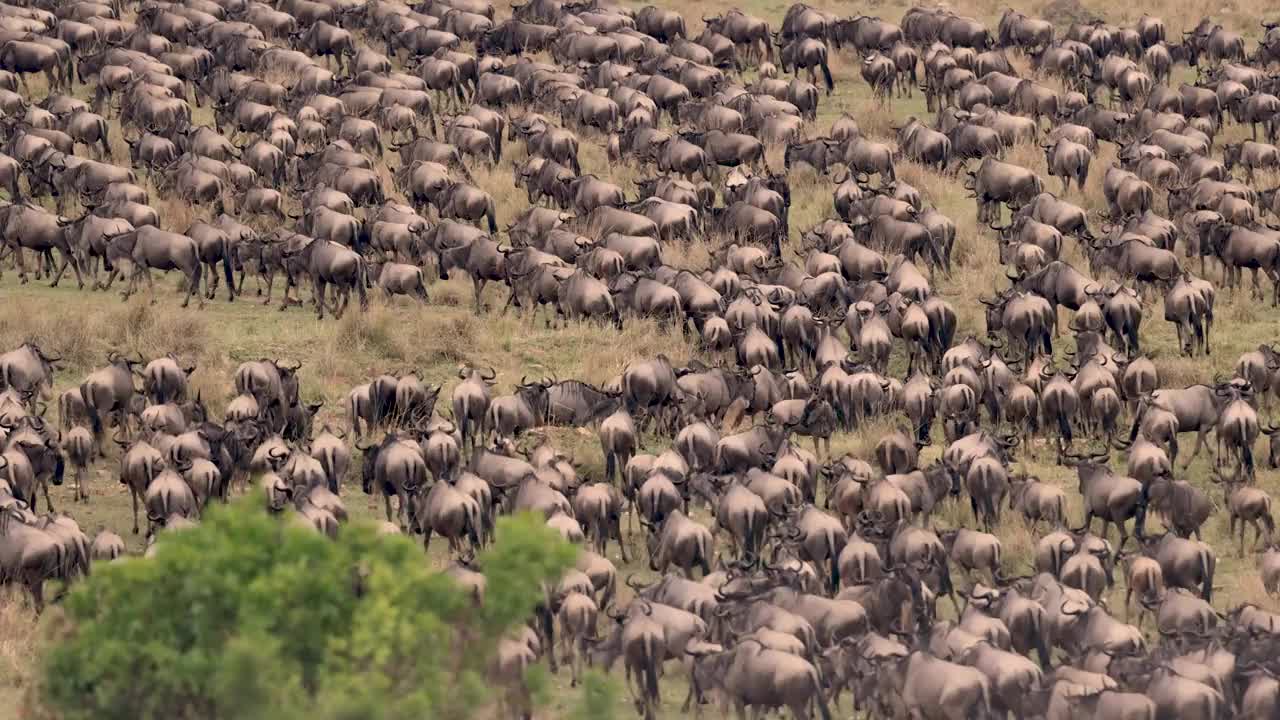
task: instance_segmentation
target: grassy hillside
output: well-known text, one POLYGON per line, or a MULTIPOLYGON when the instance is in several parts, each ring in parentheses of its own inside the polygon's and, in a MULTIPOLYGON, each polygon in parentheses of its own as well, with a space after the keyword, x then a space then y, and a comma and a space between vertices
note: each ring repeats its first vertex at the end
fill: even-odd
MULTIPOLYGON (((431 285, 428 308, 402 301, 388 305, 375 294, 371 312, 318 322, 305 310, 278 311, 255 302, 252 279, 245 297, 230 305, 220 297, 202 311, 177 309, 172 280, 159 284, 158 304, 150 305, 145 293, 124 304, 115 294, 76 291, 72 282, 54 290, 38 284, 18 285, 16 273, 6 272, 0 282, 0 350, 31 338, 65 358, 55 391, 71 387, 102 362, 107 350, 135 351, 149 357, 172 351, 199 363, 193 382, 216 413, 231 396, 231 373, 239 362, 266 356, 301 361, 303 397, 325 402, 321 421, 344 424, 346 391, 377 373, 415 370, 433 384, 444 384, 446 399, 460 363, 494 366, 505 389, 525 375, 571 377, 604 384, 632 361, 664 352, 677 363, 702 354, 690 341, 647 321, 629 319, 623 332, 586 324, 553 330, 513 314, 499 315, 506 290, 492 287, 485 295, 493 310, 479 318, 470 312, 471 285, 461 278, 431 285)), ((977 296, 1006 286, 994 239, 976 228, 973 205, 956 180, 902 161, 899 175, 958 224, 957 266, 952 277, 939 276, 934 289, 955 305, 960 317, 959 337, 986 332, 977 296)), ((1189 359, 1178 356, 1174 329, 1163 321, 1159 301, 1147 301, 1142 332, 1143 343, 1159 368, 1163 386, 1181 386, 1230 372, 1239 354, 1278 337, 1275 310, 1220 291, 1212 357, 1189 359)), ((924 115, 923 97, 894 101, 891 108, 876 107, 859 75, 855 57, 834 52, 835 95, 823 98, 818 121, 808 133, 820 136, 840 113, 852 112, 866 133, 891 138, 893 125, 912 115, 924 115)), ((0 600, 0 719, 20 717, 21 697, 29 682, 35 644, 31 614, 20 602, 0 600)), ((92 468, 89 504, 73 505, 68 487, 55 489, 54 505, 70 511, 90 534, 103 526, 115 529, 137 550, 141 539, 130 536, 129 496, 117 479, 114 455, 92 468)), ((1205 528, 1219 555, 1217 606, 1249 601, 1275 605, 1262 592, 1251 557, 1238 558, 1226 537, 1227 517, 1219 511, 1205 528)), ((1188 0, 1148 0, 1120 5, 1089 0, 1082 8, 1115 23, 1131 23, 1146 11, 1164 17, 1172 35, 1192 26, 1206 8, 1188 0)), ((793 234, 832 214, 830 184, 806 168, 791 172, 793 234)), ((499 167, 476 178, 497 199, 500 226, 526 206, 524 194, 512 185, 510 167, 524 155, 517 144, 499 167)), ((536 432, 573 456, 583 476, 598 477, 603 465, 595 435, 586 431, 536 432)), ((779 24, 787 2, 713 0, 693 6, 659 0, 695 19, 736 5, 779 24)), ((1047 446, 1020 457, 1025 469, 1067 487, 1073 524, 1080 516, 1074 474, 1054 465, 1047 446)), ((1026 572, 1034 539, 1020 521, 1007 514, 1000 531, 1010 572, 1026 572)), ((1254 38, 1265 2, 1227 2, 1214 17, 1254 38)), ((582 144, 584 170, 630 182, 644 173, 634 168, 607 168, 599 135, 582 144)), ((844 15, 865 12, 896 21, 908 5, 897 0, 865 6, 823 0, 812 5, 844 15)), ((894 421, 886 420, 833 440, 833 451, 865 453, 894 421)), ((1069 198, 1094 211, 1104 206, 1101 194, 1102 169, 1114 158, 1114 147, 1101 151, 1084 196, 1069 198)), ((667 263, 698 269, 706 265, 708 242, 671 249, 667 263)), ((1017 7, 1056 20, 1082 11, 1079 4, 1057 0, 1017 7)), ((663 678, 666 717, 676 717, 685 691, 680 672, 663 678)), ((158 201, 167 229, 183 230, 194 212, 178 201, 158 201)), ((1005 3, 965 0, 952 7, 994 24, 1005 3)), ((1018 147, 1007 159, 1044 173, 1044 155, 1037 147, 1018 147)), ((370 518, 382 513, 353 486, 345 488, 349 510, 370 518)), ((967 507, 948 507, 935 521, 940 527, 970 521, 967 507)), ((1258 483, 1275 497, 1280 497, 1280 472, 1261 470, 1258 483)), ((1208 467, 1202 457, 1186 475, 1208 489, 1208 467)), ((1228 126, 1218 143, 1238 139, 1246 130, 1228 126)), ((891 372, 901 377, 906 359, 895 352, 891 372)), ((1066 258, 1083 269, 1087 263, 1073 246, 1066 258)), ((770 151, 770 166, 782 168, 780 147, 770 151)), ((647 568, 635 564, 622 570, 649 576, 647 568)), ((1123 587, 1114 589, 1112 607, 1122 604, 1123 587)), ((1274 186, 1275 177, 1258 181, 1258 187, 1274 186)), ((126 150, 116 134, 116 158, 126 150)), ((1064 334, 1058 353, 1072 345, 1064 334)), ((937 441, 925 457, 941 452, 937 441)), ((650 449, 663 447, 650 437, 650 449)))

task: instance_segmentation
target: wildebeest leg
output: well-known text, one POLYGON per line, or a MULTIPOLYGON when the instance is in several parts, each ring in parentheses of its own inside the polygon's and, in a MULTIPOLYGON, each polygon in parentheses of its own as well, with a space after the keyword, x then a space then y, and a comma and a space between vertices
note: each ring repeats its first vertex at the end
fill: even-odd
MULTIPOLYGON (((199 293, 202 270, 202 266, 197 259, 194 267, 187 280, 187 294, 184 300, 182 307, 186 307, 193 295, 198 299, 198 308, 203 308, 205 304, 205 299, 203 295, 199 293)), ((152 301, 155 302, 154 291, 152 301)), ((149 272, 147 277, 151 278, 149 272)))
POLYGON ((14 246, 13 253, 15 257, 19 275, 20 283, 25 284, 28 282, 26 274, 25 254, 21 246, 14 246))
MULTIPOLYGON (((313 298, 317 312, 317 319, 323 319, 324 315, 324 307, 326 292, 326 283, 322 278, 318 277, 313 279, 313 298)), ((287 304, 287 292, 286 294, 286 306, 287 304)))
POLYGON ((390 494, 383 492, 384 500, 385 518, 389 523, 392 519, 391 498, 390 494))
POLYGON ((61 263, 55 273, 50 286, 57 287, 68 265, 72 264, 75 269, 80 288, 83 289, 83 280, 80 275, 78 265, 70 253, 59 248, 59 254, 61 259, 61 263))
POLYGON ((141 278, 143 273, 146 273, 147 281, 149 284, 151 281, 151 268, 142 268, 135 263, 133 266, 133 274, 129 276, 129 287, 124 288, 124 299, 127 300, 134 295, 132 294, 138 291, 138 278, 141 278))
POLYGON ((407 533, 412 531, 411 520, 408 509, 408 496, 405 490, 397 490, 398 503, 397 516, 400 522, 402 528, 407 533))
MULTIPOLYGON (((48 480, 41 480, 40 482, 42 489, 48 512, 50 513, 54 512, 54 510, 49 492, 49 484, 48 480)), ((77 474, 77 485, 79 486, 80 482, 79 478, 79 474, 77 474)), ((33 502, 32 510, 34 511, 34 507, 35 503, 33 502)), ((77 488, 77 496, 79 495, 79 491, 77 488)))
POLYGON ((486 282, 483 278, 477 277, 473 277, 473 285, 475 305, 475 312, 478 316, 482 313, 483 309, 481 302, 481 297, 484 286, 486 282))
POLYGON ((329 286, 332 292, 332 301, 329 305, 330 310, 334 315, 335 319, 340 318, 342 313, 345 309, 346 305, 344 298, 343 288, 338 283, 331 283, 329 286))
POLYGON ((335 312, 335 318, 341 318, 349 304, 351 290, 349 286, 343 288, 341 295, 341 302, 340 309, 335 312))
POLYGON ((1190 456, 1184 461, 1183 468, 1187 467, 1197 456, 1203 446, 1211 454, 1213 454, 1211 449, 1208 449, 1205 442, 1205 437, 1209 428, 1201 428, 1197 433, 1196 443, 1190 456))
MULTIPOLYGON (((221 283, 218 274, 218 259, 215 259, 205 266, 205 272, 210 274, 205 280, 205 284, 209 287, 209 300, 212 300, 218 291, 218 287, 221 283)), ((237 289, 232 286, 228 286, 228 297, 235 297, 231 294, 237 289)))
POLYGON ((133 517, 133 523, 132 534, 136 535, 139 531, 138 516, 138 502, 139 498, 136 490, 130 485, 130 491, 132 503, 133 517))

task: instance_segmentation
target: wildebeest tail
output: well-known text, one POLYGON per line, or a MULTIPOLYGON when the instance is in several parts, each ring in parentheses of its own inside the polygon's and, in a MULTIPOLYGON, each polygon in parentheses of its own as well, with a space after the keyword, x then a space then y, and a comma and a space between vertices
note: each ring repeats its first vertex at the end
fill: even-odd
POLYGON ((1072 432, 1069 418, 1064 413, 1059 413, 1057 418, 1059 431, 1063 439, 1069 444, 1072 442, 1072 432))
POLYGON ((833 78, 827 61, 823 60, 821 67, 828 95, 832 92, 834 85, 833 78))
POLYGON ((972 715, 972 717, 979 718, 986 718, 992 716, 991 709, 991 694, 989 682, 982 678, 980 684, 981 695, 979 706, 972 715))
POLYGON ((492 234, 496 236, 497 230, 495 205, 493 199, 490 197, 487 202, 486 214, 489 231, 492 234))
MULTIPOLYGON (((827 561, 830 563, 830 584, 832 592, 835 593, 839 591, 841 579, 837 554, 831 554, 827 561)), ((835 548, 835 538, 829 533, 828 541, 830 550, 834 552, 835 548)))
POLYGON ((467 503, 467 534, 472 544, 472 548, 478 551, 482 546, 481 537, 481 533, 484 528, 481 510, 477 502, 467 503))
POLYGON ((59 543, 53 543, 49 545, 53 551, 47 558, 40 570, 39 576, 43 578, 57 578, 65 580, 71 579, 67 576, 67 547, 59 543))
POLYGON ((367 293, 368 281, 368 269, 366 259, 362 256, 358 256, 358 266, 357 271, 356 286, 362 310, 367 310, 368 306, 368 297, 367 293))
POLYGON ((541 628, 541 633, 546 640, 546 648, 554 648, 555 644, 554 639, 555 619, 549 607, 544 603, 538 606, 535 611, 540 622, 541 628))
MULTIPOLYGON (((59 428, 64 434, 72 428, 71 416, 71 400, 65 395, 61 395, 58 400, 59 408, 59 428)), ((8 371, 8 368, 0 369, 0 388, 6 387, 9 379, 2 376, 8 371)))
POLYGON ((1216 561, 1210 550, 1206 547, 1202 546, 1199 552, 1202 577, 1202 599, 1211 603, 1214 575, 1215 573, 1216 561))
POLYGON ((994 524, 997 520, 999 511, 997 497, 994 491, 988 491, 984 496, 982 502, 989 521, 994 524))
POLYGON ((604 452, 606 463, 606 481, 612 483, 614 477, 617 471, 617 461, 616 454, 608 448, 604 448, 604 452))
MULTIPOLYGON (((354 435, 359 436, 360 432, 358 401, 356 397, 350 396, 347 400, 347 406, 351 431, 354 435)), ((370 395, 372 404, 372 392, 370 395)))
POLYGON ((831 716, 829 708, 826 701, 825 693, 819 673, 815 664, 811 677, 814 684, 814 689, 813 699, 819 713, 821 720, 831 720, 831 716))
POLYGON ((194 287, 197 294, 200 292, 200 285, 203 274, 203 263, 197 258, 194 263, 194 265, 188 280, 192 287, 194 287))
POLYGON ((235 297, 235 293, 236 285, 233 278, 232 257, 233 249, 229 241, 224 241, 222 251, 222 260, 223 272, 228 288, 228 301, 233 301, 235 297))
POLYGON ((91 388, 87 382, 81 384, 80 391, 90 422, 92 431, 95 438, 99 438, 103 430, 102 423, 96 407, 92 401, 90 393, 91 388))
POLYGON ((471 434, 475 431, 472 427, 472 422, 465 398, 463 404, 460 408, 461 412, 455 412, 455 416, 458 421, 458 428, 464 448, 468 446, 469 439, 473 445, 474 441, 471 434))
POLYGON ((1050 667, 1050 657, 1043 633, 1042 628, 1042 624, 1043 616, 1039 613, 1032 613, 1029 615, 1031 627, 1031 631, 1034 637, 1035 647, 1040 663, 1042 669, 1047 671, 1050 667))
POLYGON ((358 254, 363 254, 363 248, 368 247, 371 242, 371 229, 372 223, 368 222, 364 222, 357 219, 357 231, 355 241, 355 245, 353 248, 358 254))
POLYGON ((65 455, 61 452, 55 452, 55 465, 51 481, 56 486, 62 486, 63 480, 65 473, 65 455))
POLYGON ((647 649, 644 671, 645 679, 645 704, 661 702, 658 684, 657 665, 664 651, 657 647, 651 636, 646 644, 651 645, 647 649))
POLYGON ((340 479, 336 477, 336 466, 334 452, 333 448, 327 447, 322 450, 319 460, 329 482, 328 489, 336 495, 339 491, 339 486, 340 479))

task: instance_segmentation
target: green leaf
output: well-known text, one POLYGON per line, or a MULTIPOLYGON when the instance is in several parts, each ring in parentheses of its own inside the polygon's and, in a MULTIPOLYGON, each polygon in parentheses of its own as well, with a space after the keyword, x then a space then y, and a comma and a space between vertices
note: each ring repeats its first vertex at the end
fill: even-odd
MULTIPOLYGON (((264 496, 256 492, 225 507, 212 507, 197 528, 162 535, 154 556, 103 565, 71 591, 43 653, 41 686, 44 701, 66 720, 280 719, 331 720, 470 717, 502 696, 487 672, 501 637, 526 622, 551 585, 574 563, 577 551, 534 514, 501 519, 496 542, 480 559, 486 578, 486 598, 479 608, 446 576, 429 570, 419 547, 409 538, 379 535, 371 525, 345 525, 335 541, 266 512, 264 496)), ((607 683, 587 682, 583 717, 602 718, 609 707, 607 683)), ((536 698, 545 695, 546 675, 535 666, 525 684, 536 698)))

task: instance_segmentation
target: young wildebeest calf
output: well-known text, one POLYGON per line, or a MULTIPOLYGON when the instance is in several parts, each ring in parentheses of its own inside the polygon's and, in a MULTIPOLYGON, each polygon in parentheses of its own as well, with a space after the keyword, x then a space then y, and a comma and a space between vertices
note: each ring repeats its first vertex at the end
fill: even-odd
POLYGON ((389 302, 395 295, 403 295, 415 297, 421 302, 425 304, 428 298, 423 270, 419 267, 403 263, 394 262, 370 263, 370 277, 376 287, 382 288, 389 302))
POLYGON ((69 460, 75 471, 75 479, 76 483, 75 496, 77 500, 88 501, 88 493, 85 487, 84 479, 90 464, 96 459, 97 449, 92 430, 82 425, 76 425, 64 436, 64 446, 69 460))

